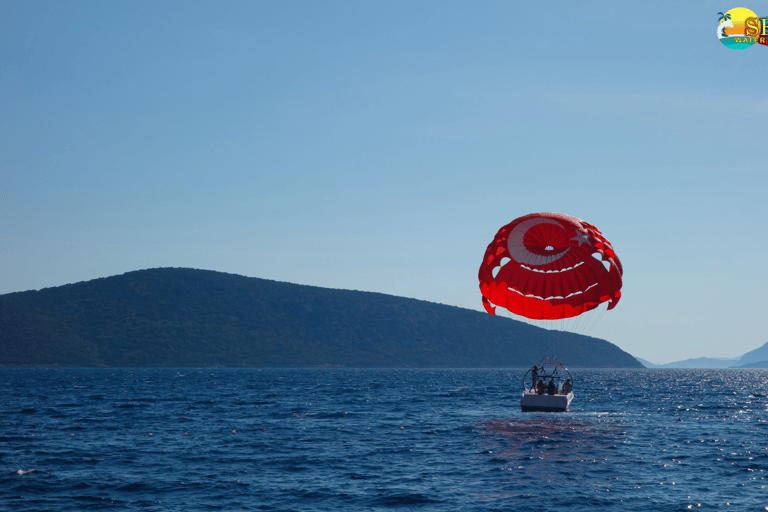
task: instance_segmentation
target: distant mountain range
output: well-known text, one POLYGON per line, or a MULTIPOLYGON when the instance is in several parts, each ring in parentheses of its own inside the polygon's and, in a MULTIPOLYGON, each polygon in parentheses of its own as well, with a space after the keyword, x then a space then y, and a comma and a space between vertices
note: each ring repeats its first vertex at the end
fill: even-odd
POLYGON ((704 357, 687 359, 682 361, 678 361, 665 364, 655 364, 640 358, 637 358, 645 367, 650 368, 768 368, 768 342, 762 346, 739 357, 731 358, 708 358, 704 357))
POLYGON ((768 367, 768 342, 764 344, 764 345, 741 356, 736 364, 740 367, 748 367, 744 365, 751 365, 762 364, 765 366, 749 366, 752 367, 768 367))
POLYGON ((144 367, 153 366, 303 367, 308 366, 389 367, 530 367, 545 355, 557 355, 566 366, 636 368, 643 367, 634 357, 605 340, 557 331, 549 331, 520 322, 466 309, 376 293, 320 288, 195 269, 164 268, 130 272, 126 274, 47 289, 0 295, 0 366, 39 365, 144 367))

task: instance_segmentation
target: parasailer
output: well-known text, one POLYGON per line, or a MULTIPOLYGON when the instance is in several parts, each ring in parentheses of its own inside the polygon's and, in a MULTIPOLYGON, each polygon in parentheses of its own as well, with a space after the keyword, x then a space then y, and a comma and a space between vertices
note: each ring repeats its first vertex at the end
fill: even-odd
POLYGON ((621 296, 623 268, 610 243, 595 226, 575 217, 559 213, 535 213, 518 218, 500 229, 487 249, 478 273, 483 304, 490 314, 495 314, 496 307, 502 307, 514 314, 537 320, 552 320, 570 318, 594 309, 607 301, 609 310, 616 306, 621 296))
MULTIPOLYGON (((495 315, 498 306, 514 314, 533 320, 561 320, 576 317, 595 309, 607 302, 607 310, 613 309, 620 299, 623 273, 622 265, 611 244, 596 227, 576 217, 559 213, 536 213, 521 217, 502 227, 488 246, 478 274, 483 304, 488 313, 495 315)), ((523 376, 522 411, 548 411, 557 412, 567 410, 574 397, 571 374, 554 356, 546 356, 523 376), (567 375, 567 381, 560 388, 559 381, 567 375), (527 374, 531 374, 531 386, 527 382, 527 374)))

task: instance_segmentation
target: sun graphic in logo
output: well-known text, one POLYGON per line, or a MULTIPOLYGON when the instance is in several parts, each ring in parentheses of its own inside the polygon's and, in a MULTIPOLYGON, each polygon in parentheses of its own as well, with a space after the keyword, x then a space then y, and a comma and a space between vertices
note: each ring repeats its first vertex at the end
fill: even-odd
POLYGON ((740 50, 745 49, 753 45, 757 40, 753 37, 747 36, 745 27, 747 18, 757 18, 757 15, 749 9, 741 7, 737 7, 724 12, 718 12, 719 24, 717 30, 717 35, 720 42, 732 49, 740 50))

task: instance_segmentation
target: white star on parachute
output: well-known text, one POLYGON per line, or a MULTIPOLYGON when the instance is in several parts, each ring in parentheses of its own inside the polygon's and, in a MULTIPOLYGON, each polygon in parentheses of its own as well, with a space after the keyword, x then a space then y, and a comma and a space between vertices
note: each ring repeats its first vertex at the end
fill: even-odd
POLYGON ((589 234, 587 233, 578 233, 578 234, 570 239, 571 240, 576 240, 578 244, 579 248, 580 247, 582 243, 587 243, 585 244, 591 245, 589 241, 589 234))

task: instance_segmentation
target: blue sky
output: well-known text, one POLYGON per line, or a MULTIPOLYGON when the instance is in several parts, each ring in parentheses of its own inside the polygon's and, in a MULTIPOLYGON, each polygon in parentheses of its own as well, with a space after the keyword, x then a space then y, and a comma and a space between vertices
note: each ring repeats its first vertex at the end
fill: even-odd
MULTIPOLYGON (((738 6, 708 2, 333 2, 2 2, 0 14, 0 293, 43 288, 153 267, 193 267, 325 287, 373 291, 482 310, 476 270, 497 229, 520 215, 544 211, 566 212, 596 225, 613 244, 625 268, 622 301, 591 332, 640 357, 660 363, 691 357, 734 357, 768 342, 767 200, 768 48, 759 46, 736 52, 716 41, 717 13, 738 6)), ((742 5, 765 15, 759 4, 742 5)))

